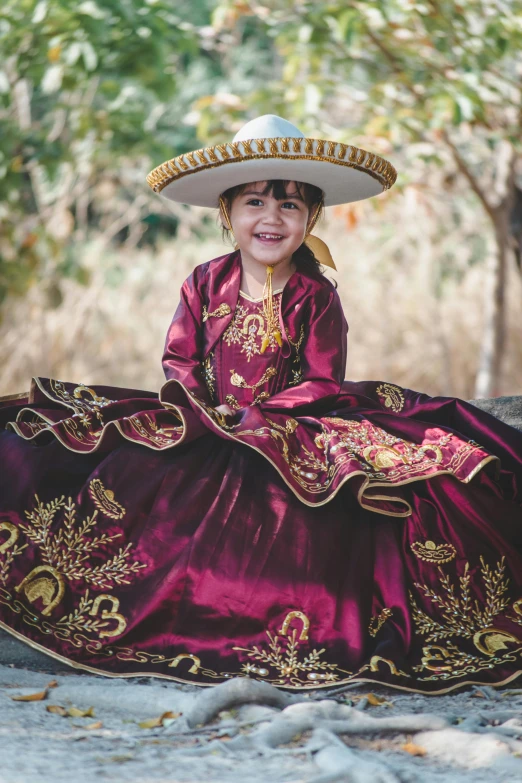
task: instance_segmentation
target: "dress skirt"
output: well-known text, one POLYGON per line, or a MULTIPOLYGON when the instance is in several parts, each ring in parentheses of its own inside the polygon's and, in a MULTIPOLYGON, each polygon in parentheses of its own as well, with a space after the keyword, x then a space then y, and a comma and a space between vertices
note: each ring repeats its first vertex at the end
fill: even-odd
POLYGON ((433 398, 381 382, 345 383, 334 407, 301 417, 275 413, 260 423, 258 410, 250 407, 233 427, 175 381, 165 385, 160 394, 107 387, 90 387, 36 378, 30 393, 3 400, 0 411, 0 627, 28 644, 77 668, 110 676, 154 676, 206 686, 242 675, 290 689, 338 687, 352 681, 371 681, 411 691, 442 693, 470 683, 498 685, 512 681, 522 672, 522 434, 469 404, 450 398, 433 398))

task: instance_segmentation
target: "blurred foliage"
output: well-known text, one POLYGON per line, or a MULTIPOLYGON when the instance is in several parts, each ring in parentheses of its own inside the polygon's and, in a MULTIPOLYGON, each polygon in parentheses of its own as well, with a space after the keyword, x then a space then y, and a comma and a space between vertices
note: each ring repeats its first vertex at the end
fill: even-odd
MULTIPOLYGON (((158 162, 195 147, 228 139, 248 118, 266 112, 283 114, 311 134, 365 144, 401 163, 397 191, 423 171, 415 162, 440 168, 443 187, 452 190, 457 170, 469 182, 471 197, 483 197, 483 207, 494 209, 498 176, 496 154, 502 144, 509 144, 520 155, 522 8, 521 0, 291 0, 3 0, 0 15, 0 301, 9 295, 22 295, 35 281, 48 287, 50 305, 59 304, 62 278, 70 277, 87 284, 89 272, 80 265, 78 248, 91 236, 126 246, 152 244, 177 232, 183 208, 171 212, 144 185, 144 173, 158 162)), ((485 254, 483 244, 472 237, 475 262, 485 254)), ((457 266, 448 260, 443 274, 451 275, 457 266)), ((454 227, 459 227, 459 209, 454 209, 454 227)))
POLYGON ((517 0, 426 0, 420 3, 412 0, 255 0, 224 0, 217 4, 213 14, 213 23, 217 30, 235 29, 240 44, 254 24, 258 35, 273 41, 282 62, 281 72, 249 99, 258 112, 260 101, 291 110, 292 118, 312 128, 327 120, 331 126, 388 138, 394 143, 423 140, 429 131, 440 131, 465 123, 471 128, 482 127, 491 133, 493 143, 497 134, 520 146, 520 96, 522 29, 522 3, 517 0), (345 98, 337 116, 330 99, 345 98), (345 110, 347 97, 353 103, 349 116, 345 110))
MULTIPOLYGON (((184 78, 190 64, 201 59, 199 35, 190 19, 174 12, 174 5, 166 0, 116 0, 73 2, 69 0, 4 0, 0 8, 0 298, 23 293, 34 282, 44 280, 51 293, 51 303, 58 303, 60 280, 65 275, 86 283, 87 273, 75 262, 74 239, 83 240, 89 227, 99 223, 99 201, 123 200, 111 217, 117 221, 135 195, 136 172, 150 156, 160 160, 194 141, 193 129, 177 121, 183 106, 184 78), (164 132, 157 132, 158 121, 163 120, 164 132), (99 188, 98 199, 94 198, 93 186, 99 188)), ((191 2, 191 11, 205 14, 205 2, 191 2)), ((189 91, 186 100, 189 105, 194 97, 189 91)))

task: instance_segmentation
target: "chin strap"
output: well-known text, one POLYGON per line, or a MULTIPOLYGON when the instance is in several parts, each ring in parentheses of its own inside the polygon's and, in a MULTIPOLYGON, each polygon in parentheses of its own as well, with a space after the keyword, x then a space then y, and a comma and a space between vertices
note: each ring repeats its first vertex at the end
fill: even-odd
POLYGON ((269 345, 271 336, 273 336, 280 348, 283 345, 281 333, 278 323, 278 317, 274 314, 273 293, 272 278, 274 267, 269 264, 266 269, 266 279, 263 294, 263 308, 265 319, 265 334, 263 338, 260 353, 264 353, 269 345))

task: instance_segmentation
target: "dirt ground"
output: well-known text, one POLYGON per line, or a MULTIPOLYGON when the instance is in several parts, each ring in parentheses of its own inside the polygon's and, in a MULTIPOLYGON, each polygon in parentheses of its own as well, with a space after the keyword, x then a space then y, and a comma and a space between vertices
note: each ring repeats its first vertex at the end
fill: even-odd
POLYGON ((264 783, 268 781, 295 783, 331 783, 336 780, 357 783, 485 783, 522 781, 522 686, 496 690, 479 686, 447 696, 423 696, 359 684, 339 696, 329 698, 325 691, 289 694, 262 683, 238 678, 212 688, 200 688, 147 678, 115 679, 75 673, 46 658, 47 670, 33 671, 8 664, 0 665, 0 783, 40 783, 105 780, 128 783, 264 783))

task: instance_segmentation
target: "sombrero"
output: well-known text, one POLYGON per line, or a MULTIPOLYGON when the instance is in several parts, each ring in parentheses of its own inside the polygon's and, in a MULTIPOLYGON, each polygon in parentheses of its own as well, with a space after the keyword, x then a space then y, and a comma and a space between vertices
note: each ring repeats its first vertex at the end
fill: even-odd
POLYGON ((268 114, 249 121, 239 130, 232 141, 182 154, 158 166, 149 173, 146 181, 154 191, 173 201, 217 209, 220 194, 232 186, 260 180, 280 179, 304 182, 318 186, 325 194, 324 205, 329 206, 366 199, 387 190, 394 184, 397 174, 392 164, 380 156, 349 144, 306 137, 296 126, 279 116, 268 114))

